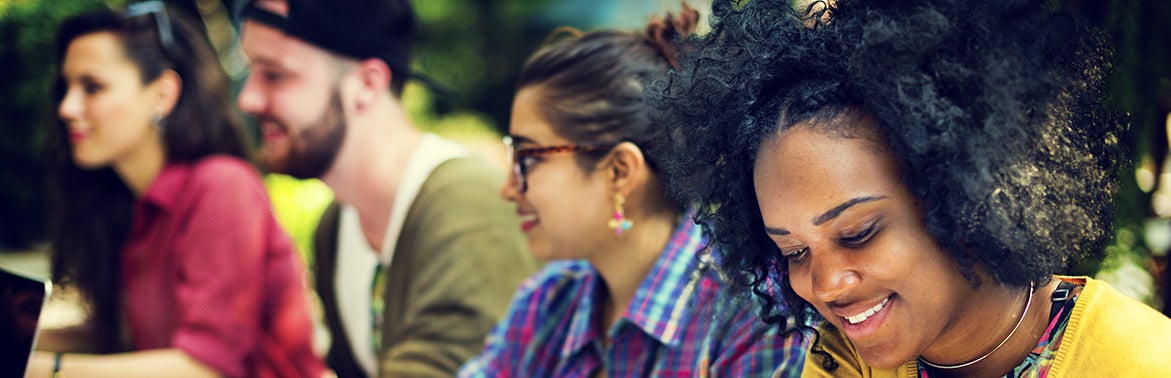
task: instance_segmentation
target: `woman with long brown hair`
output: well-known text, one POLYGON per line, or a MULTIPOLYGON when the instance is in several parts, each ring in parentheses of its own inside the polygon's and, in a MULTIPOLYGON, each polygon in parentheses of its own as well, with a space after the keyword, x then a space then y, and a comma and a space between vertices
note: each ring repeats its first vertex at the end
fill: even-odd
POLYGON ((58 75, 51 90, 57 116, 47 131, 46 150, 54 198, 52 269, 55 281, 77 290, 89 306, 88 333, 42 332, 42 348, 56 353, 37 352, 31 376, 63 375, 68 376, 321 376, 325 366, 314 353, 303 268, 290 239, 277 224, 259 174, 247 160, 247 144, 242 124, 232 111, 226 79, 205 36, 189 21, 157 1, 132 4, 125 13, 106 10, 71 17, 60 25, 57 45, 58 75))

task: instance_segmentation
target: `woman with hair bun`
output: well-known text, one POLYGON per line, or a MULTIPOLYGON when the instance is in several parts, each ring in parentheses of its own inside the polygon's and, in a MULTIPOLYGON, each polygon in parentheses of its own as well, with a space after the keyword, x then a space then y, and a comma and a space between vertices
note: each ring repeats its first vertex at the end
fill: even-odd
POLYGON ((550 264, 520 287, 507 314, 488 337, 484 351, 461 368, 460 377, 559 377, 768 376, 779 369, 793 376, 799 373, 806 348, 797 334, 780 336, 757 320, 752 306, 715 307, 726 282, 705 250, 709 247, 685 204, 665 194, 659 176, 662 129, 648 120, 642 91, 651 76, 672 69, 681 42, 693 33, 699 14, 685 5, 681 16, 652 20, 644 33, 601 31, 578 34, 543 47, 528 59, 519 78, 510 127, 511 177, 501 189, 501 196, 515 203, 533 254, 550 264))

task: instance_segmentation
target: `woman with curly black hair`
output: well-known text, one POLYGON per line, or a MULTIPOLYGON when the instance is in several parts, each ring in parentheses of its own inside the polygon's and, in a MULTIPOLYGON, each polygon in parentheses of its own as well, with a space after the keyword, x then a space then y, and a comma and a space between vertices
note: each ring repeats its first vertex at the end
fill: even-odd
POLYGON ((1163 355, 1171 332, 1171 319, 1088 277, 1056 276, 1081 259, 1100 256, 1111 227, 1114 175, 1123 123, 1102 105, 1102 84, 1110 55, 1099 36, 1073 16, 1042 1, 841 1, 829 8, 823 2, 796 10, 786 2, 758 0, 747 3, 716 1, 713 32, 697 42, 681 62, 683 68, 657 81, 647 92, 655 119, 669 126, 677 137, 664 167, 666 184, 678 195, 701 203, 696 218, 711 234, 737 282, 751 288, 764 303, 763 318, 802 330, 818 313, 824 318, 805 368, 806 375, 879 376, 1166 375, 1171 369, 1163 355), (776 292, 766 284, 771 276, 783 277, 776 292))

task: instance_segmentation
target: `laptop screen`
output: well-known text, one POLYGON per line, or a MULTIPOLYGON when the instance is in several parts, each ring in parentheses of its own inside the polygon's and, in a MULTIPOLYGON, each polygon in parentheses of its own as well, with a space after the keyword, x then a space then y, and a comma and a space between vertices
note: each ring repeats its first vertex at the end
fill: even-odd
POLYGON ((51 292, 51 283, 47 280, 34 278, 0 267, 0 377, 23 377, 36 344, 38 320, 51 292))

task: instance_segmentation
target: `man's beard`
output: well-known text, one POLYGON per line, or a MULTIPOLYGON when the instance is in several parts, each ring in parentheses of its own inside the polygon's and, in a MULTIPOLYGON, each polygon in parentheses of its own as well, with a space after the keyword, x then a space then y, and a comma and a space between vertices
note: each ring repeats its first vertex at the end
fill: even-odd
POLYGON ((310 126, 296 133, 292 133, 288 125, 272 117, 264 117, 263 122, 272 122, 285 130, 288 138, 289 148, 286 156, 282 159, 266 159, 267 169, 271 171, 290 175, 299 179, 319 178, 329 170, 336 159, 341 147, 347 129, 339 92, 335 89, 331 95, 330 103, 320 118, 310 126))

